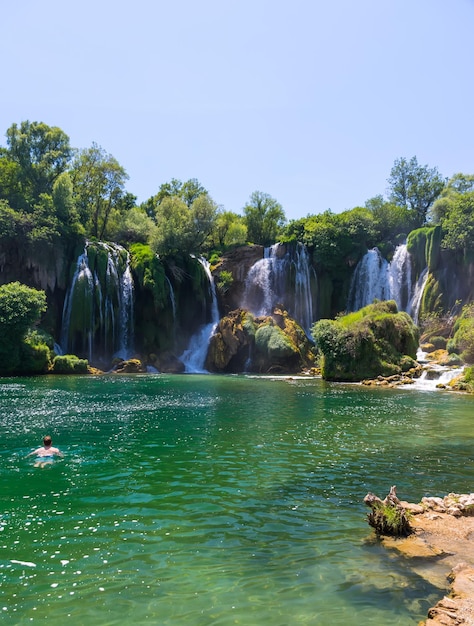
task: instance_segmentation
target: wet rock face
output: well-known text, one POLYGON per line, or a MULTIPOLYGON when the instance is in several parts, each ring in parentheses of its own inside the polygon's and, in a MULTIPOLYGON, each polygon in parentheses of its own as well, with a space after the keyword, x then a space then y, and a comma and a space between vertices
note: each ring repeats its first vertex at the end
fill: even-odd
POLYGON ((296 373, 313 365, 311 345, 304 332, 285 312, 278 310, 271 316, 255 317, 244 309, 237 309, 222 318, 210 342, 205 366, 208 371, 218 373, 237 373, 247 371, 259 373, 296 373))
POLYGON ((221 262, 214 268, 213 273, 217 285, 219 281, 220 273, 224 271, 232 273, 232 283, 224 294, 218 292, 219 306, 220 310, 226 313, 237 309, 241 306, 245 290, 245 281, 251 267, 264 256, 264 247, 257 245, 250 245, 237 248, 226 253, 222 258, 221 262))

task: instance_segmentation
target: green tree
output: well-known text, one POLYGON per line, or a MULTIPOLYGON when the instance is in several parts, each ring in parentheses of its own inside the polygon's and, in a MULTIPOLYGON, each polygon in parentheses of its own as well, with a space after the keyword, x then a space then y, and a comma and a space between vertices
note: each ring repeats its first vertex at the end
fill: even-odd
POLYGON ((100 239, 108 238, 111 234, 113 221, 119 216, 125 194, 124 186, 128 176, 126 172, 116 159, 97 144, 93 143, 92 147, 79 151, 74 160, 71 172, 71 178, 73 182, 75 203, 87 235, 100 239))
POLYGON ((395 160, 389 179, 389 200, 397 205, 410 209, 416 217, 415 227, 420 227, 426 223, 428 212, 434 202, 439 196, 445 186, 446 181, 440 174, 437 168, 431 168, 419 165, 416 156, 408 160, 404 157, 395 160))
POLYGON ((221 249, 227 247, 235 245, 243 245, 247 240, 247 229, 242 216, 230 211, 218 210, 213 231, 211 235, 212 247, 221 249))
POLYGON ((249 202, 243 208, 248 234, 248 240, 258 245, 268 246, 274 243, 284 227, 286 220, 284 211, 281 205, 273 198, 268 194, 258 191, 256 191, 251 194, 249 202))
POLYGON ((450 179, 432 208, 432 219, 441 225, 442 231, 442 247, 463 255, 466 260, 471 260, 474 256, 474 176, 457 173, 450 179))
POLYGON ((19 166, 18 175, 24 196, 31 207, 37 202, 42 194, 51 194, 54 182, 67 168, 72 156, 72 150, 69 142, 69 138, 59 127, 51 127, 41 122, 35 122, 23 121, 20 125, 14 124, 6 132, 8 151, 8 158, 19 166))
POLYGON ((202 195, 208 195, 208 191, 204 188, 198 180, 194 178, 184 182, 174 178, 169 182, 161 184, 159 191, 154 198, 155 204, 156 206, 167 197, 177 197, 185 203, 190 208, 191 206, 198 197, 202 195))
POLYGON ((150 245, 155 252, 164 256, 171 256, 183 253, 187 254, 192 253, 197 254, 201 253, 205 241, 213 230, 216 217, 217 207, 207 193, 199 195, 189 207, 179 196, 166 196, 158 205, 155 212, 156 226, 151 236, 150 245))
POLYGON ((0 331, 2 338, 0 345, 0 373, 12 373, 21 369, 21 354, 27 333, 32 326, 37 323, 46 309, 46 296, 44 292, 33 289, 18 282, 14 282, 0 286, 0 331))

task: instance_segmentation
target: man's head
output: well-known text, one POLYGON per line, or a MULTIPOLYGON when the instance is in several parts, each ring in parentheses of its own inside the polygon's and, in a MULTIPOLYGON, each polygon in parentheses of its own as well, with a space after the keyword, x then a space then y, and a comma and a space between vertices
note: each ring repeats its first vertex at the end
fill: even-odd
POLYGON ((51 446, 52 442, 52 440, 50 436, 45 436, 43 440, 43 443, 45 447, 51 446))

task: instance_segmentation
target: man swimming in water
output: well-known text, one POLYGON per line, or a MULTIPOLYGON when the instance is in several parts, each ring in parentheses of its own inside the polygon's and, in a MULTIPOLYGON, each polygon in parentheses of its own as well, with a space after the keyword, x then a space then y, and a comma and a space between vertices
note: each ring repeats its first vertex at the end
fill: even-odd
POLYGON ((50 436, 45 436, 43 440, 43 446, 38 448, 27 455, 27 457, 36 455, 37 459, 34 466, 37 467, 43 467, 47 464, 53 462, 55 456, 64 457, 63 453, 57 448, 52 446, 52 440, 50 436))

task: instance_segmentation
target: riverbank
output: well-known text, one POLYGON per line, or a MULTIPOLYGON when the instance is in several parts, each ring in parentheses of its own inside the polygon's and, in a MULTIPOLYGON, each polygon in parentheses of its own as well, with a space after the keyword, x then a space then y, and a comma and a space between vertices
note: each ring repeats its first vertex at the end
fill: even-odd
POLYGON ((415 532, 407 538, 399 539, 384 537, 382 541, 387 548, 396 550, 404 557, 410 560, 410 566, 419 575, 446 592, 437 604, 428 611, 428 619, 419 626, 445 626, 474 625, 474 494, 450 494, 444 498, 423 498, 421 505, 402 503, 413 514, 412 525, 415 532))

